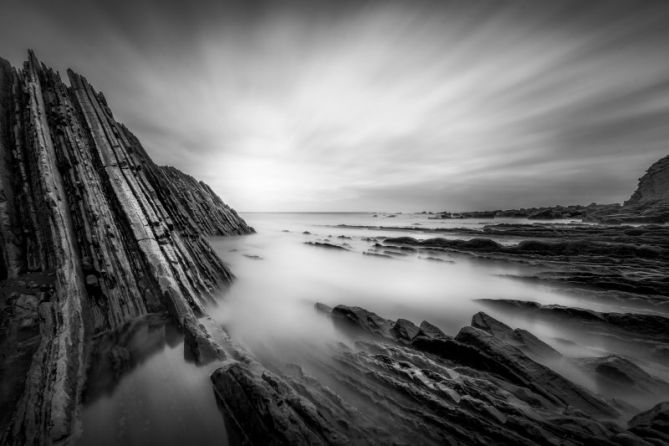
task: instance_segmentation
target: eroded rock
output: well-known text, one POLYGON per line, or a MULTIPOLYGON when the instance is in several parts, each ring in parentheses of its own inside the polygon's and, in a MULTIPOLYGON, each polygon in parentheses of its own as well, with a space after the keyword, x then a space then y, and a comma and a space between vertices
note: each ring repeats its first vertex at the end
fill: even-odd
MULTIPOLYGON (((0 280, 21 285, 39 298, 37 315, 18 319, 23 331, 39 328, 38 345, 31 351, 30 369, 18 368, 25 378, 18 402, 13 394, 2 400, 3 413, 0 438, 2 444, 45 444, 69 442, 78 412, 78 398, 84 385, 87 360, 85 345, 95 336, 112 331, 150 313, 168 310, 179 325, 197 318, 218 288, 230 282, 233 276, 209 245, 203 236, 246 233, 253 230, 209 188, 177 170, 156 166, 135 136, 126 127, 116 121, 103 95, 95 91, 85 78, 69 70, 70 86, 66 85, 55 71, 46 67, 30 51, 28 61, 19 70, 0 59, 0 280), (32 276, 53 274, 41 283, 32 276)), ((1 370, 12 370, 14 359, 24 365, 22 354, 3 356, 1 370)), ((125 362, 123 350, 114 350, 113 355, 119 368, 125 362)), ((34 310, 34 302, 23 301, 34 310)))

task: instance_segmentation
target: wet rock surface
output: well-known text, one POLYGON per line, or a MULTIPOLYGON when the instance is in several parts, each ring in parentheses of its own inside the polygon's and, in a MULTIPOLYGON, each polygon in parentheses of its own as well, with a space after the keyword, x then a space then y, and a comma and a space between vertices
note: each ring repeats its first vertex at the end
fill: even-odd
POLYGON ((669 343, 669 318, 661 315, 653 314, 621 313, 604 313, 586 309, 569 307, 557 305, 543 305, 535 302, 498 299, 481 299, 480 302, 489 307, 515 314, 526 315, 555 321, 580 331, 607 336, 615 336, 648 342, 652 345, 669 343))
MULTIPOLYGON (((93 89, 84 77, 68 70, 69 86, 64 83, 58 73, 42 65, 32 52, 22 68, 16 69, 0 58, 0 281, 2 306, 0 371, 3 375, 0 427, 1 444, 34 444, 67 443, 72 436, 89 359, 87 346, 91 339, 151 313, 167 311, 177 324, 193 324, 218 288, 229 283, 233 276, 213 251, 204 236, 248 233, 253 230, 205 185, 175 169, 156 166, 135 136, 114 118, 103 95, 93 89)), ((115 365, 122 368, 127 354, 120 348, 110 353, 115 365)))
POLYGON ((611 394, 640 393, 651 396, 657 394, 669 394, 669 383, 666 382, 653 376, 628 359, 615 355, 609 355, 604 357, 592 358, 580 358, 576 360, 583 368, 594 375, 597 379, 602 391, 611 394))
POLYGON ((659 404, 647 411, 639 414, 634 417, 629 421, 630 431, 636 434, 651 444, 658 445, 668 444, 669 440, 669 403, 665 402, 659 404))
MULTIPOLYGON (((656 370, 666 370, 669 343, 667 314, 669 234, 666 226, 597 225, 546 223, 488 225, 479 229, 463 228, 340 225, 336 228, 416 232, 416 237, 362 237, 364 254, 397 259, 411 255, 449 261, 456 257, 467 257, 479 262, 513 262, 530 266, 534 275, 517 278, 557 285, 595 302, 599 299, 615 302, 640 311, 608 312, 523 301, 490 299, 478 301, 486 310, 473 315, 470 326, 448 334, 426 320, 418 324, 406 319, 389 320, 361 307, 316 305, 316 311, 327 317, 350 342, 331 344, 326 354, 309 350, 304 364, 261 365, 255 361, 231 361, 212 375, 215 391, 229 417, 247 413, 234 422, 239 437, 252 444, 274 441, 280 444, 465 444, 646 445, 663 443, 667 405, 651 406, 669 398, 665 381, 654 374, 656 370), (572 332, 605 346, 600 349, 580 346, 574 341, 543 337, 532 329, 517 328, 499 320, 496 316, 507 315, 506 322, 517 317, 544 327, 559 327, 557 333, 572 332), (619 347, 630 355, 608 353, 606 346, 619 347), (424 240, 417 234, 430 234, 424 240)), ((540 219, 564 217, 546 208, 533 217, 540 219)), ((622 206, 590 206, 588 212, 609 212, 622 206)))
POLYGON ((628 423, 612 402, 592 393, 534 361, 515 345, 520 342, 511 328, 484 313, 475 314, 471 326, 465 327, 453 338, 427 322, 418 326, 407 320, 390 321, 359 307, 337 306, 327 315, 328 307, 321 304, 316 308, 352 338, 353 348, 343 344, 332 345, 328 360, 314 353, 312 360, 322 379, 314 379, 296 365, 286 365, 281 370, 269 372, 253 360, 230 362, 212 374, 215 392, 229 416, 236 416, 234 424, 240 438, 251 444, 504 444, 637 445, 648 444, 653 435, 662 435, 665 405, 628 423), (343 398, 322 383, 329 382, 345 394, 347 389, 356 397, 343 398))

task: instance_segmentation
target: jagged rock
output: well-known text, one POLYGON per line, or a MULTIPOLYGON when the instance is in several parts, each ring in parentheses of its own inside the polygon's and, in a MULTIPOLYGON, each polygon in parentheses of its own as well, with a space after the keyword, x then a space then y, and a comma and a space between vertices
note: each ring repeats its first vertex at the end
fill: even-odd
POLYGON ((345 327, 357 329, 372 335, 388 338, 394 338, 391 331, 394 324, 390 321, 382 318, 376 314, 359 307, 350 307, 342 305, 338 305, 333 309, 331 313, 334 320, 341 323, 345 327))
POLYGON ((203 365, 216 360, 222 360, 226 358, 225 352, 214 340, 208 333, 204 325, 200 325, 196 320, 188 320, 183 326, 185 336, 184 339, 184 347, 187 359, 191 359, 198 364, 203 365))
POLYGON ((350 444, 353 437, 359 437, 355 440, 360 444, 371 444, 373 439, 367 439, 347 428, 349 421, 326 411, 325 400, 319 409, 313 402, 297 393, 289 384, 279 377, 261 368, 256 364, 244 364, 240 362, 234 362, 216 370, 211 377, 216 395, 220 403, 227 408, 227 413, 244 440, 252 444, 261 444, 270 446, 287 445, 341 445, 350 444))
POLYGON ((580 330, 594 333, 609 334, 617 332, 625 334, 632 339, 645 340, 655 342, 669 343, 669 318, 663 316, 652 314, 622 313, 603 313, 585 309, 568 307, 557 305, 542 305, 536 302, 499 299, 482 299, 477 300, 489 307, 505 311, 511 311, 517 314, 531 315, 535 317, 543 317, 550 320, 557 320, 562 324, 566 324, 580 330))
POLYGON ((391 329, 391 331, 395 338, 401 342, 410 343, 420 331, 420 328, 411 322, 405 319, 398 319, 395 323, 391 329))
POLYGON ((539 339, 531 333, 525 330, 519 329, 513 329, 483 312, 478 312, 472 318, 471 326, 483 330, 504 341, 519 348, 525 353, 535 358, 542 359, 556 359, 561 357, 561 354, 550 346, 539 339))
POLYGON ((220 236, 236 234, 246 234, 254 231, 244 220, 239 217, 235 210, 226 205, 221 199, 208 185, 170 166, 159 167, 166 179, 167 188, 164 192, 164 199, 171 197, 175 207, 180 208, 177 214, 180 217, 170 224, 178 228, 196 228, 200 234, 212 236, 220 236), (187 217, 191 218, 186 226, 181 220, 187 217))
POLYGON ((622 390, 633 391, 649 395, 658 394, 669 394, 669 383, 659 379, 651 375, 629 360, 616 355, 609 355, 604 357, 594 358, 582 358, 577 361, 584 369, 589 371, 595 375, 602 383, 613 389, 622 390))
POLYGON ((629 430, 650 443, 656 445, 665 445, 669 443, 669 402, 664 402, 658 404, 649 410, 641 413, 632 418, 629 422, 629 430))
POLYGON ((614 408, 546 367, 534 362, 517 349, 492 335, 474 327, 464 327, 454 339, 459 342, 474 347, 487 356, 499 367, 505 369, 505 375, 519 384, 532 389, 545 397, 556 399, 593 416, 616 418, 619 414, 614 408))
MULTIPOLYGON (((474 317, 474 322, 490 329, 491 333, 472 327, 464 327, 454 339, 440 337, 414 336, 411 345, 420 350, 429 352, 470 367, 499 374, 511 382, 528 388, 557 404, 568 404, 595 416, 616 418, 618 414, 614 408, 546 367, 533 361, 507 340, 518 342, 510 328, 481 312, 474 317), (497 337, 494 333, 502 336, 497 337)), ((405 343, 407 338, 402 331, 394 329, 398 323, 402 326, 416 326, 407 321, 394 323, 362 308, 339 305, 332 312, 333 319, 345 321, 349 325, 369 334, 405 343)))
MULTIPOLYGON (((34 352, 21 397, 2 401, 3 407, 12 408, 10 421, 3 418, 1 444, 21 444, 67 442, 71 435, 85 375, 86 359, 85 343, 96 334, 115 329, 146 314, 167 309, 179 324, 195 320, 217 288, 229 282, 233 277, 202 236, 246 233, 252 230, 207 187, 175 169, 156 167, 135 136, 124 126, 116 122, 103 96, 95 91, 83 77, 69 70, 70 87, 63 82, 59 74, 41 64, 31 51, 28 61, 18 71, 0 58, 0 279, 17 279, 30 274, 53 274, 47 285, 55 290, 39 303, 39 344, 34 352)), ((32 289, 40 288, 36 281, 32 289)))
POLYGON ((447 335, 440 329, 427 321, 423 321, 420 325, 418 334, 415 336, 421 336, 426 337, 430 339, 452 339, 447 335))
MULTIPOLYGON (((270 372, 253 360, 230 361, 211 375, 216 395, 230 421, 229 426, 244 443, 255 444, 367 444, 483 445, 494 444, 648 445, 636 432, 605 420, 616 417, 616 410, 592 394, 533 361, 512 345, 488 333, 473 327, 464 327, 454 340, 435 327, 425 322, 411 344, 406 342, 406 327, 412 334, 418 327, 403 319, 393 322, 361 308, 338 306, 331 313, 334 320, 357 340, 354 349, 338 342, 324 357, 316 350, 307 358, 310 365, 331 382, 356 396, 345 401, 295 365, 288 364, 270 372), (441 344, 443 351, 421 349, 421 343, 441 344)), ((487 316, 487 326, 506 337, 508 333, 501 323, 487 316)))

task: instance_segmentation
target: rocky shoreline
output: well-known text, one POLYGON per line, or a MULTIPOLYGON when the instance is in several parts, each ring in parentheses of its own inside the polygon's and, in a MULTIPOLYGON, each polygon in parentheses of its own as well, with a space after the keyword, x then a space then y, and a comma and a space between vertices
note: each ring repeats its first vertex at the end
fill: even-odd
MULTIPOLYGON (((211 368, 211 392, 216 396, 232 444, 284 445, 319 444, 454 444, 657 445, 669 442, 667 402, 640 408, 630 396, 666 397, 668 384, 628 358, 618 355, 573 358, 524 329, 514 329, 484 311, 474 314, 470 324, 451 336, 426 320, 419 325, 405 319, 388 320, 359 307, 315 305, 324 325, 332 324, 349 342, 332 343, 326 352, 308 351, 309 370, 295 363, 266 364, 236 343, 208 313, 218 291, 230 283, 234 276, 208 243, 207 236, 247 234, 254 231, 205 184, 173 168, 156 166, 135 136, 114 118, 104 98, 81 75, 68 71, 69 86, 32 54, 20 70, 0 59, 0 396, 0 441, 3 445, 70 444, 77 442, 83 395, 92 400, 114 389, 123 377, 165 345, 183 345, 184 360, 211 368), (558 370, 577 369, 599 387, 584 387, 558 370), (596 390, 612 387, 621 389, 615 399, 596 390), (140 347, 130 340, 145 330, 148 334, 140 347)), ((479 303, 499 313, 525 313, 599 335, 603 333, 662 364, 669 349, 668 288, 669 239, 666 226, 513 224, 487 226, 482 229, 412 229, 438 237, 365 237, 366 254, 390 259, 412 254, 449 263, 449 256, 530 264, 540 270, 535 276, 518 278, 581 288, 595 298, 615 299, 646 310, 638 313, 607 313, 521 301, 486 300, 479 303), (516 244, 501 243, 501 239, 518 239, 516 244)), ((662 201, 664 164, 652 169, 624 210, 637 210, 662 201)), ((357 249, 351 236, 305 241, 312 248, 349 256, 357 249)))
POLYGON ((669 155, 654 163, 640 179, 637 189, 630 198, 622 204, 598 204, 562 206, 562 205, 500 210, 453 212, 447 211, 431 213, 430 219, 496 218, 526 218, 532 220, 576 219, 586 221, 610 224, 640 223, 647 224, 660 224, 669 222, 669 155))
MULTIPOLYGON (((338 344, 331 347, 333 363, 323 362, 323 369, 332 379, 349 388, 365 402, 357 407, 375 406, 381 418, 374 418, 375 411, 361 411, 349 405, 296 365, 287 365, 280 375, 264 370, 256 363, 230 363, 211 375, 217 396, 231 416, 236 416, 234 427, 250 444, 469 444, 643 445, 662 444, 669 439, 664 422, 668 414, 666 403, 630 417, 634 409, 621 401, 607 400, 569 381, 541 363, 565 359, 551 347, 526 331, 514 330, 484 313, 475 313, 470 326, 462 328, 456 336, 449 336, 425 320, 418 326, 407 320, 390 321, 359 307, 338 306, 333 309, 318 303, 315 308, 351 337, 354 347, 338 344)), ((610 361, 608 374, 616 376, 621 373, 621 365, 610 361)), ((594 377, 603 366, 599 363, 591 367, 594 377)), ((658 386, 668 386, 662 380, 652 380, 658 386)))

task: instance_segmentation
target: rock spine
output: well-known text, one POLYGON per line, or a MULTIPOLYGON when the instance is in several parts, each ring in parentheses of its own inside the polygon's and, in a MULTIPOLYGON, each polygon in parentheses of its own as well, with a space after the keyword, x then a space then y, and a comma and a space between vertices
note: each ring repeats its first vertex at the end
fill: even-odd
POLYGON ((24 389, 10 419, 0 420, 6 424, 0 444, 27 444, 65 442, 70 438, 84 376, 86 341, 99 333, 117 328, 128 321, 151 312, 167 310, 179 324, 202 330, 195 321, 218 288, 232 280, 232 275, 209 245, 204 236, 248 233, 253 230, 206 185, 171 167, 160 167, 154 164, 136 137, 126 127, 115 121, 103 95, 95 91, 84 77, 68 70, 69 86, 62 81, 59 74, 41 64, 31 51, 28 60, 19 71, 0 58, 0 280, 11 281, 37 273, 50 277, 38 305, 39 342, 27 372, 24 389))

